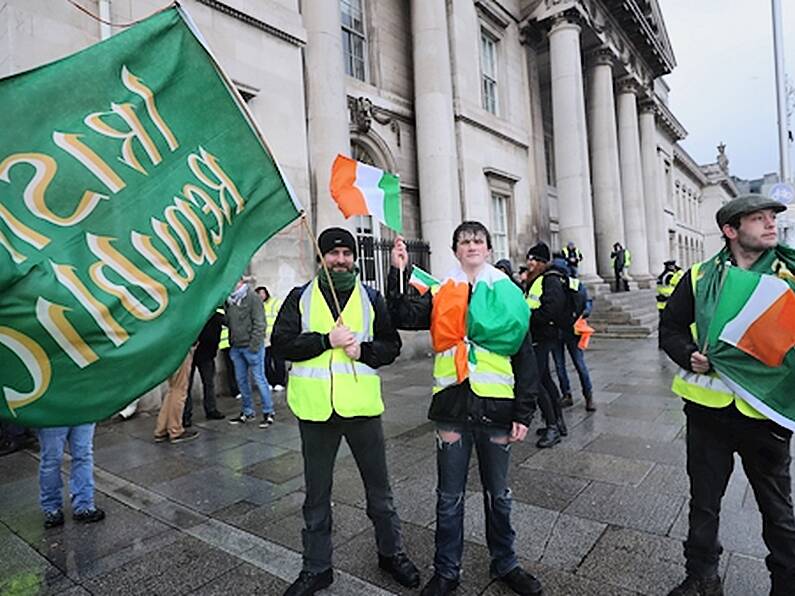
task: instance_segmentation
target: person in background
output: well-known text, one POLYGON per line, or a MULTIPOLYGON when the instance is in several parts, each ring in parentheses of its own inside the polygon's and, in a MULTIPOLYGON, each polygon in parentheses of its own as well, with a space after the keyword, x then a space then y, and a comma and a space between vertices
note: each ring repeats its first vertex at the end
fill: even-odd
POLYGON ((258 286, 255 290, 262 301, 266 320, 265 343, 265 374, 270 387, 275 391, 279 392, 285 390, 286 380, 286 364, 284 360, 276 356, 270 348, 272 331, 279 311, 283 302, 281 299, 272 296, 266 286, 258 286))
POLYGON ((628 272, 631 262, 631 254, 629 250, 624 248, 618 241, 613 246, 613 250, 611 253, 611 257, 615 280, 615 292, 630 291, 628 272))
POLYGON ((259 427, 263 429, 273 425, 275 413, 269 387, 264 374, 265 349, 264 345, 265 325, 265 317, 261 300, 248 283, 254 280, 249 276, 242 276, 224 305, 229 332, 230 344, 230 355, 233 362, 237 383, 241 393, 241 413, 229 421, 232 424, 243 424, 254 420, 256 416, 251 386, 249 380, 250 371, 260 394, 263 412, 259 427))
POLYGON ((578 270, 579 264, 583 259, 583 255, 577 247, 574 241, 569 241, 563 251, 563 257, 568 265, 569 275, 574 278, 578 277, 578 270))
POLYGON ((221 420, 226 417, 217 410, 215 388, 215 358, 217 354, 223 318, 223 313, 216 309, 204 326, 199 336, 188 379, 186 400, 183 412, 183 426, 187 428, 192 425, 193 402, 191 392, 195 371, 199 370, 203 391, 203 408, 207 420, 221 420))
POLYGON ((96 424, 88 423, 82 425, 41 428, 38 432, 40 448, 39 477, 40 505, 44 515, 44 528, 52 528, 64 525, 63 502, 63 484, 61 469, 65 445, 69 443, 71 459, 69 478, 69 493, 71 497, 72 519, 78 523, 94 523, 105 519, 105 512, 95 506, 93 467, 93 439, 96 424))

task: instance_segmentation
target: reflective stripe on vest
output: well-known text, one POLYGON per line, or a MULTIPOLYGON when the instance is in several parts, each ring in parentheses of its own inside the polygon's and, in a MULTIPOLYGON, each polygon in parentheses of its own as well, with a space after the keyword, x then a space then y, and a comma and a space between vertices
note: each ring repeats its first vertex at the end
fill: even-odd
MULTIPOLYGON (((469 363, 468 378, 473 392, 480 397, 513 399, 514 376, 511 362, 509 357, 490 352, 475 344, 467 342, 469 349, 474 350, 477 364, 469 363)), ((455 364, 455 347, 436 354, 433 369, 434 381, 433 394, 458 383, 455 364)))
MULTIPOLYGON (((767 418, 730 389, 719 377, 714 371, 707 374, 698 374, 681 368, 674 377, 671 389, 678 396, 703 406, 713 408, 723 408, 734 402, 736 408, 745 416, 757 419, 767 418)), ((701 263, 695 263, 691 269, 692 292, 695 300, 698 275, 701 263)), ((695 341, 698 336, 695 320, 690 326, 691 334, 695 341)))
MULTIPOLYGON (((334 410, 343 417, 380 415, 384 409, 382 400, 380 379, 376 371, 363 363, 352 361, 341 348, 332 348, 311 359, 294 362, 290 374, 287 396, 288 404, 298 419, 312 421, 327 421, 334 410)), ((299 302, 302 332, 329 333, 336 324, 316 279, 304 289, 299 302)), ((344 323, 360 342, 372 341, 375 312, 364 287, 359 281, 355 286, 342 313, 344 323)))

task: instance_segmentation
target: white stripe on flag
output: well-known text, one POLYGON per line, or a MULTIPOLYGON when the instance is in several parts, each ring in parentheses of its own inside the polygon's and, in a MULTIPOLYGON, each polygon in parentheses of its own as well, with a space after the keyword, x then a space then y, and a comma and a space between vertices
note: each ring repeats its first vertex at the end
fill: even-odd
POLYGON ((755 289, 737 316, 726 324, 720 335, 719 339, 735 346, 739 343, 746 332, 761 315, 785 293, 790 290, 788 284, 782 280, 769 275, 762 275, 755 289))
POLYGON ((364 196, 370 215, 381 222, 385 222, 384 203, 384 191, 378 185, 383 175, 383 171, 369 165, 358 162, 357 167, 355 184, 361 191, 364 196))

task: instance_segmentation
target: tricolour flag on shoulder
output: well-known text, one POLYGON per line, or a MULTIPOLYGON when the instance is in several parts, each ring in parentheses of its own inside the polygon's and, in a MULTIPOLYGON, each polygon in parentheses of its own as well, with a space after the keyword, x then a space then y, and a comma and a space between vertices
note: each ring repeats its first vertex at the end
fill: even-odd
POLYGON ((180 8, 169 8, 79 53, 30 71, 0 79, 0 399, 0 418, 31 427, 72 425, 105 419, 168 377, 184 359, 207 319, 233 288, 255 250, 300 215, 300 207, 238 95, 213 58, 191 21, 180 8))
POLYGON ((696 290, 696 319, 699 323, 699 345, 706 341, 704 348, 712 366, 727 389, 742 398, 761 413, 783 426, 795 431, 795 345, 793 341, 793 316, 791 295, 795 287, 795 250, 780 245, 761 256, 749 271, 728 264, 729 254, 724 250, 714 258, 702 263, 696 290))
POLYGON ((331 195, 346 218, 356 215, 370 215, 398 233, 402 232, 402 213, 399 180, 398 176, 339 154, 333 162, 330 185, 331 195))
POLYGON ((439 285, 440 281, 422 269, 414 265, 411 272, 410 278, 408 283, 412 286, 422 295, 423 295, 432 288, 439 285))
POLYGON ((737 315, 726 324, 720 334, 719 339, 734 346, 771 367, 780 366, 787 352, 795 346, 795 293, 786 282, 769 275, 761 275, 733 267, 728 270, 724 290, 724 298, 718 308, 731 308, 730 297, 744 295, 750 290, 750 295, 737 315))

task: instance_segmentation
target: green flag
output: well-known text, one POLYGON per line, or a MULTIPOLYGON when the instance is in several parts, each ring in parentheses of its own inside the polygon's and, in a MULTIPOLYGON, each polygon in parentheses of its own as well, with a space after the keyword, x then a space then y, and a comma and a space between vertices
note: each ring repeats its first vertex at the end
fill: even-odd
POLYGON ((763 254, 748 271, 730 265, 730 256, 726 248, 700 266, 696 290, 696 320, 699 333, 698 346, 703 346, 714 369, 729 389, 750 403, 754 408, 783 426, 795 430, 795 349, 793 345, 793 317, 792 292, 795 288, 795 250, 780 245, 763 254))
POLYGON ((59 61, 0 80, 0 361, 0 418, 28 426, 72 425, 106 418, 168 377, 180 365, 212 311, 226 298, 257 248, 299 216, 300 205, 239 100, 188 18, 176 7, 155 15, 105 41, 59 61))

